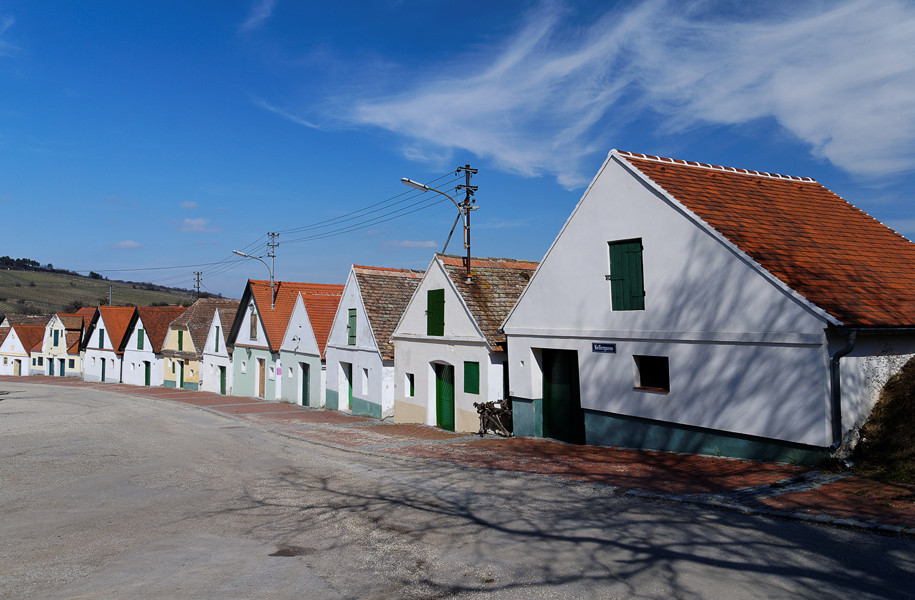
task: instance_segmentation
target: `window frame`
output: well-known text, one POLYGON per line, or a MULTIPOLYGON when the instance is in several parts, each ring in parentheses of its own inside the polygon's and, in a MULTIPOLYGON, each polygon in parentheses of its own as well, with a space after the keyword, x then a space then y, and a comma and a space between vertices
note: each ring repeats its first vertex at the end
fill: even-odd
POLYGON ((633 355, 635 376, 634 385, 635 390, 663 393, 670 393, 670 375, 669 356, 645 355, 633 355))

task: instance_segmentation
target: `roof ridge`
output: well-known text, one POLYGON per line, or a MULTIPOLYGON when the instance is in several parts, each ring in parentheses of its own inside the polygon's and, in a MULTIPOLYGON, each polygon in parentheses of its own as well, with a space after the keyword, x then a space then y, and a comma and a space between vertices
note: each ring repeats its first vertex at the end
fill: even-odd
POLYGON ((757 171, 732 167, 728 167, 678 159, 668 158, 651 155, 623 151, 618 149, 614 152, 624 157, 680 165, 717 171, 783 180, 793 181, 807 183, 818 183, 815 179, 808 177, 802 177, 757 171))
POLYGON ((420 270, 404 268, 376 267, 377 266, 359 265, 353 264, 353 269, 359 269, 369 271, 375 271, 386 272, 392 274, 397 274, 410 275, 416 273, 424 273, 424 271, 420 270))

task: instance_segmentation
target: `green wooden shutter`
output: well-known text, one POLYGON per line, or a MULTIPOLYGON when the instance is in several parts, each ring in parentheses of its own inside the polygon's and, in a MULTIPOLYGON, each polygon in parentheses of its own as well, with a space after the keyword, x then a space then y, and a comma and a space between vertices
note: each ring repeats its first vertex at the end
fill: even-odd
POLYGON ((356 345, 356 309, 348 309, 348 345, 352 346, 356 345))
POLYGON ((610 267, 611 272, 609 278, 611 286, 611 304, 613 310, 644 310, 644 283, 641 240, 632 240, 621 242, 613 242, 609 244, 610 267))
POLYGON ((178 350, 181 351, 183 350, 183 332, 184 331, 180 330, 176 333, 178 333, 178 350))
POLYGON ((143 350, 144 348, 144 330, 142 329, 138 329, 137 348, 139 350, 143 350))
POLYGON ((215 326, 215 337, 214 342, 215 346, 214 349, 215 352, 219 352, 219 351, 220 328, 219 329, 218 325, 216 328, 215 326))
POLYGON ((53 344, 55 347, 58 346, 59 342, 59 330, 54 329, 53 334, 53 344))
POLYGON ((464 361, 464 392, 471 394, 479 394, 479 362, 464 361))
POLYGON ((104 348, 104 330, 100 328, 99 333, 98 340, 98 344, 99 348, 104 348))
POLYGON ((445 302, 444 295, 445 289, 434 289, 427 291, 427 335, 434 336, 444 336, 444 306, 445 302))

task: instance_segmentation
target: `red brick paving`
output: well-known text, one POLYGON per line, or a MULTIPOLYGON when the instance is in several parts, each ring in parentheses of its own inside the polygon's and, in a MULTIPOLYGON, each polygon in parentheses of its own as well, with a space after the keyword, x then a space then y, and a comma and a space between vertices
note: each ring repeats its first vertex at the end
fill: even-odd
POLYGON ((757 486, 766 493, 746 501, 747 507, 760 506, 778 513, 791 514, 825 515, 834 519, 852 519, 859 523, 899 526, 910 532, 915 528, 915 486, 892 485, 859 477, 850 477, 807 491, 778 493, 778 488, 770 484, 812 471, 804 467, 702 456, 590 446, 577 446, 546 439, 524 438, 481 438, 468 434, 457 434, 422 425, 385 424, 366 417, 354 417, 341 412, 299 407, 295 405, 167 388, 152 388, 115 384, 87 383, 77 379, 28 376, 19 378, 0 376, 0 382, 9 381, 83 387, 175 401, 253 421, 306 440, 352 448, 368 448, 377 453, 441 461, 459 465, 549 476, 659 494, 683 496, 721 495, 757 486))

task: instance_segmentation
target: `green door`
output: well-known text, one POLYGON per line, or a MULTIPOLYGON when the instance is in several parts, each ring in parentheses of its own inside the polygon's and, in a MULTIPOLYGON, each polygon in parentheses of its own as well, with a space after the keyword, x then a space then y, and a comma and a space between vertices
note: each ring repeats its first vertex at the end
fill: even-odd
POLYGON ((144 361, 144 366, 145 372, 144 379, 146 387, 151 385, 151 363, 148 361, 144 361))
POLYGON ((54 361, 53 357, 48 359, 49 369, 49 376, 54 376, 54 361))
POLYGON ((446 430, 455 431, 454 366, 445 364, 434 364, 436 380, 436 424, 446 430))
POLYGON ((184 364, 183 360, 178 361, 179 369, 179 383, 178 387, 183 390, 184 384, 184 364))
POLYGON ((542 353, 543 373, 543 436, 577 444, 585 443, 584 413, 581 407, 577 351, 543 349, 542 353))
POLYGON ((309 365, 305 363, 300 363, 301 381, 301 390, 302 406, 310 406, 309 399, 309 365))
POLYGON ((225 395, 226 393, 226 366, 220 366, 220 394, 225 395))
POLYGON ((348 409, 352 409, 353 391, 353 384, 352 373, 353 371, 351 363, 344 363, 344 373, 346 381, 348 402, 348 409))
POLYGON ((101 360, 101 381, 103 382, 105 381, 106 367, 106 361, 103 357, 101 360))

